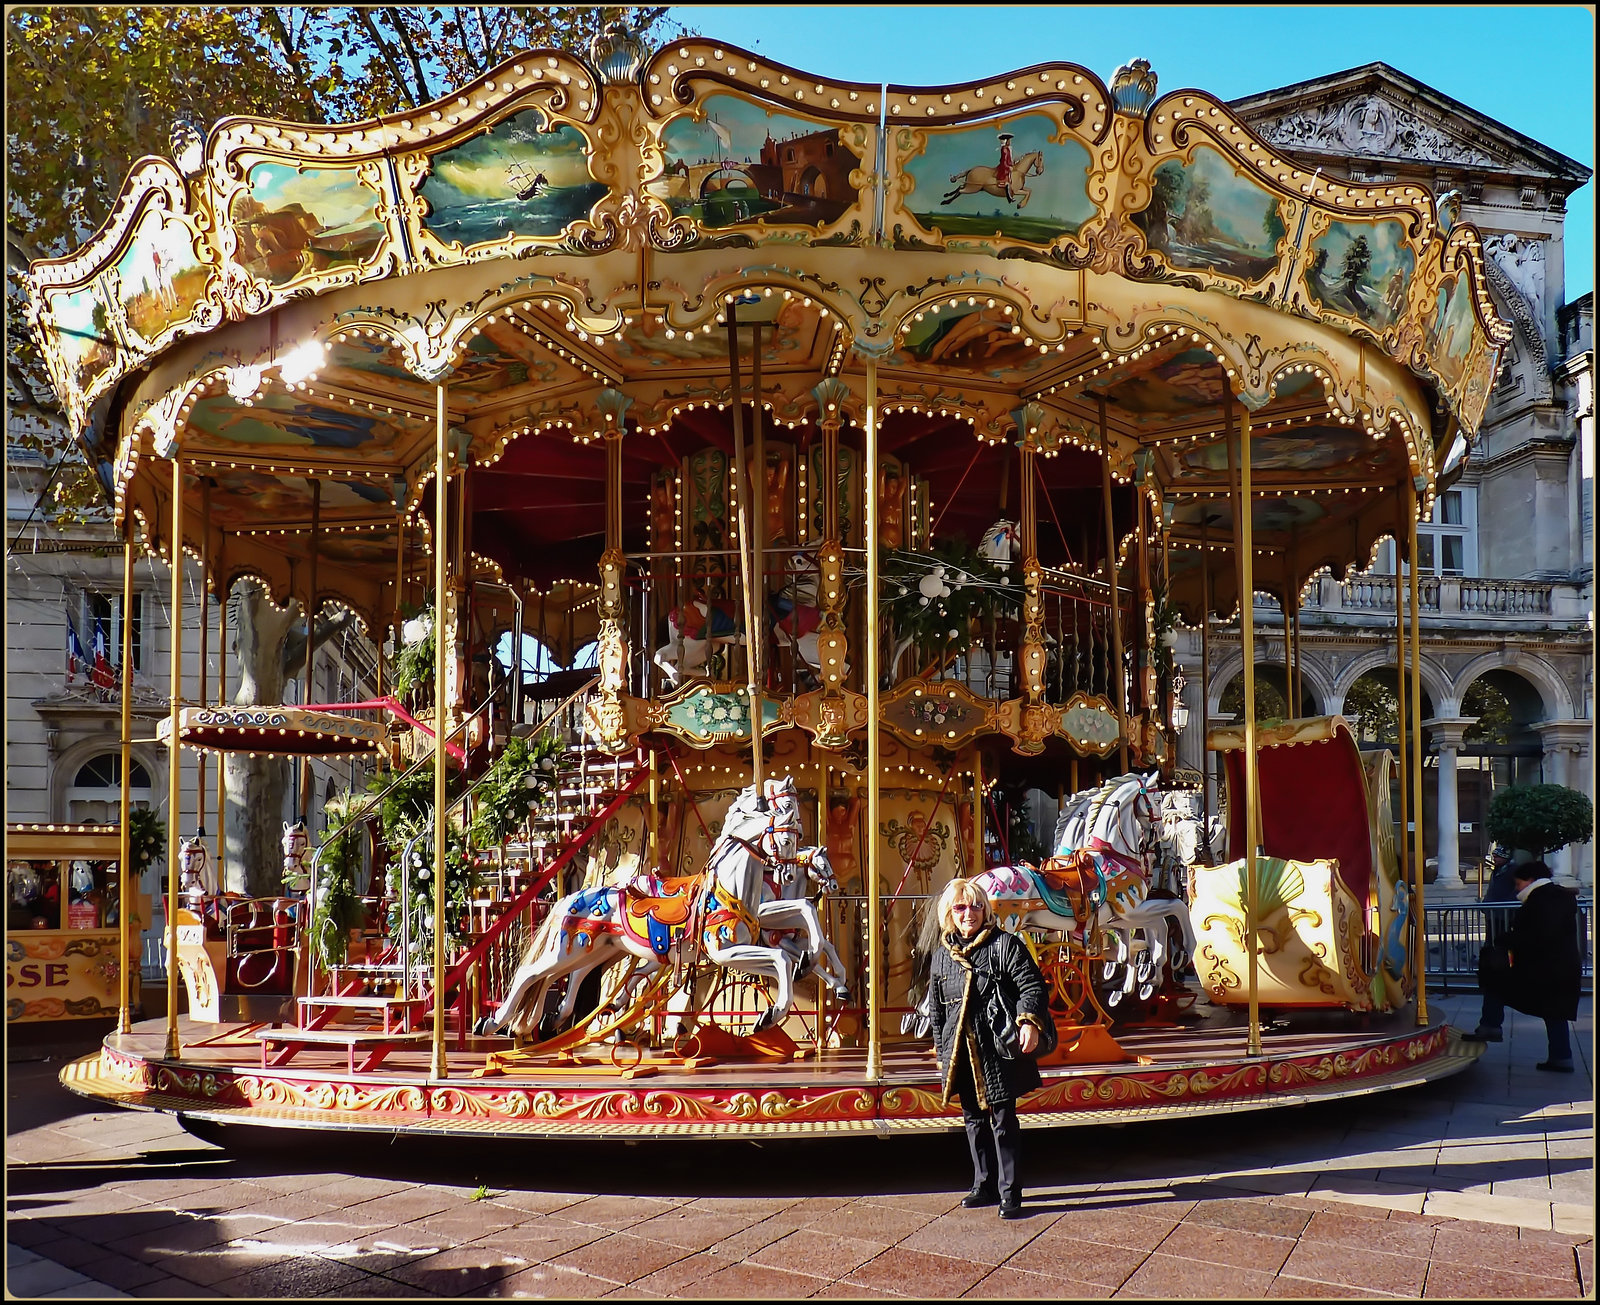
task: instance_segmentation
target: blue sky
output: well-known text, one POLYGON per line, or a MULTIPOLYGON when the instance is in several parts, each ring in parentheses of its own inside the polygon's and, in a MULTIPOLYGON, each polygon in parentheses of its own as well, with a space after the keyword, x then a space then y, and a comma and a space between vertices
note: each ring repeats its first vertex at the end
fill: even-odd
MULTIPOLYGON (((842 80, 928 86, 975 80, 1040 63, 1058 61, 1081 64, 1107 80, 1117 66, 1137 56, 1150 59, 1163 92, 1190 85, 1229 100, 1379 60, 1592 168, 1594 163, 1594 16, 1581 6, 1340 7, 1072 6, 674 6, 673 17, 712 39, 721 39, 800 69, 842 80)), ((1594 181, 1571 196, 1566 227, 1566 300, 1593 289, 1594 181)))

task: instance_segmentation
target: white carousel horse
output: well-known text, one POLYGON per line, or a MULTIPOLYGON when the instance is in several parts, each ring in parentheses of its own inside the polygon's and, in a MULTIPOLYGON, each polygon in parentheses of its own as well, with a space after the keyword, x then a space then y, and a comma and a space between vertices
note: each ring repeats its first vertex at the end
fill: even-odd
POLYGON ((285 890, 304 891, 309 884, 310 869, 309 858, 309 837, 303 821, 292 824, 284 821, 281 845, 283 860, 282 882, 285 890))
POLYGON ((1107 996, 1108 1004, 1117 1005, 1137 987, 1141 1000, 1150 997, 1166 962, 1180 968, 1194 951, 1194 934, 1183 901, 1150 893, 1150 882, 1158 836, 1152 792, 1146 777, 1130 773, 1073 796, 1064 806, 1057 823, 1053 856, 1038 868, 1026 865, 999 867, 976 877, 990 896, 997 917, 1007 928, 1032 927, 1056 930, 1081 943, 1097 928, 1111 947, 1102 972, 1106 981, 1118 980, 1107 996), (1173 922, 1182 937, 1181 951, 1170 942, 1173 922))
MULTIPOLYGON (((817 641, 823 613, 819 605, 820 571, 813 555, 797 550, 788 557, 785 584, 772 602, 773 613, 777 618, 774 628, 775 634, 789 644, 808 667, 814 678, 821 675, 821 659, 817 641)), ((848 674, 850 667, 846 661, 841 674, 848 674)))
POLYGON ((990 166, 977 166, 950 176, 950 181, 957 185, 939 201, 946 206, 962 195, 984 193, 1012 199, 1019 209, 1025 207, 1032 193, 1025 184, 1028 177, 1043 174, 1042 151, 1029 151, 1016 160, 1013 166, 1010 186, 1003 182, 997 182, 994 168, 990 166))
MULTIPOLYGON (((815 973, 819 980, 828 982, 837 998, 848 998, 847 977, 843 961, 824 932, 815 904, 809 899, 808 884, 819 894, 837 893, 839 884, 824 847, 801 847, 792 862, 782 862, 778 874, 767 874, 762 904, 757 911, 765 940, 789 953, 797 962, 796 980, 815 973)), ((553 1027, 560 1028, 573 1016, 584 980, 595 970, 606 968, 619 960, 616 950, 602 950, 586 964, 568 973, 564 997, 552 1020, 553 1027)), ((608 1008, 618 1010, 625 1007, 634 991, 660 969, 665 959, 655 955, 639 961, 608 1008)), ((673 897, 674 882, 649 873, 632 878, 626 888, 654 900, 673 897)), ((696 996, 687 985, 668 1001, 668 1011, 688 1020, 696 996)), ((531 993, 524 1001, 536 1011, 542 1008, 551 984, 547 982, 538 993, 531 993)), ((490 1034, 497 1026, 493 1014, 479 1021, 478 1035, 490 1034)))
POLYGON ((1014 553, 1021 545, 1020 531, 1016 523, 1003 518, 993 523, 984 533, 975 549, 979 556, 1004 572, 1009 569, 1014 553))
MULTIPOLYGON (((837 995, 848 996, 843 964, 823 934, 814 906, 802 896, 799 801, 792 777, 765 784, 765 801, 759 805, 755 786, 746 787, 731 806, 702 876, 651 884, 660 894, 607 886, 582 890, 557 902, 536 933, 501 1005, 479 1023, 479 1033, 509 1028, 525 1036, 537 1025, 548 983, 629 955, 657 967, 695 947, 717 966, 775 980, 777 989, 773 1004, 756 1028, 783 1022, 792 1004, 794 979, 808 967, 808 957, 826 958, 837 995), (797 958, 793 944, 770 945, 763 934, 768 930, 804 929, 807 937, 797 958), (766 870, 775 870, 780 883, 769 888, 766 870)), ((832 869, 821 849, 805 849, 804 868, 832 882, 832 869)))
POLYGON ((669 642, 654 653, 653 660, 675 687, 683 676, 704 672, 713 647, 721 648, 742 643, 744 639, 743 622, 735 604, 730 601, 696 598, 684 606, 672 608, 668 613, 669 642))
POLYGON ((181 840, 179 854, 180 880, 179 895, 183 898, 189 899, 199 905, 207 895, 216 895, 216 886, 212 876, 208 850, 202 838, 194 837, 181 840))

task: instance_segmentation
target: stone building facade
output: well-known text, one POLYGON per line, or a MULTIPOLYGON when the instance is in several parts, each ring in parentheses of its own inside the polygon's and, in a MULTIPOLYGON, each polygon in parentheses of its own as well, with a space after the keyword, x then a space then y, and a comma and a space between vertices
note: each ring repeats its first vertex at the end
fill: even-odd
MULTIPOLYGON (((1382 63, 1250 96, 1233 103, 1264 139, 1289 151, 1302 166, 1352 181, 1411 183, 1464 195, 1463 217, 1484 232, 1491 290, 1500 313, 1515 327, 1479 438, 1471 451, 1457 449, 1432 521, 1420 529, 1418 551, 1425 760, 1423 815, 1426 857, 1437 860, 1439 888, 1476 895, 1476 871, 1488 849, 1482 822, 1491 791, 1509 783, 1556 782, 1593 794, 1593 397, 1592 292, 1569 304, 1564 297, 1564 224, 1567 196, 1590 180, 1591 170, 1382 63), (1492 704, 1493 724, 1473 713, 1492 704)), ((1302 594, 1302 714, 1349 712, 1358 683, 1373 675, 1392 686, 1396 658, 1394 554, 1386 543, 1363 574, 1315 577, 1302 594)), ((1242 668, 1237 624, 1212 631, 1210 687, 1201 713, 1199 632, 1187 632, 1179 652, 1191 715, 1179 749, 1185 765, 1201 765, 1203 719, 1229 718, 1221 705, 1242 668)), ((1268 680, 1286 684, 1282 613, 1258 596, 1256 622, 1266 636, 1259 658, 1268 680)), ((1593 890, 1593 845, 1578 844, 1550 859, 1560 878, 1593 890)))

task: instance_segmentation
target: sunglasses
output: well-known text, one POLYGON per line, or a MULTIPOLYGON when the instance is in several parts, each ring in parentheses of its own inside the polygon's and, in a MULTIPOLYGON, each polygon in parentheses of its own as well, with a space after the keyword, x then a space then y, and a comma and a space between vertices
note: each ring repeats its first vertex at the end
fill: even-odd
POLYGON ((979 904, 971 903, 958 903, 951 906, 952 912, 981 912, 983 908, 979 904))

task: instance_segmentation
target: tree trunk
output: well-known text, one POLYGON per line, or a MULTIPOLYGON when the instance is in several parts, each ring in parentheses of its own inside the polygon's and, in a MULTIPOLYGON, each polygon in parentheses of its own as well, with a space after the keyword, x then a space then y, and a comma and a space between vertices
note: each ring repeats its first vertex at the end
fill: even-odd
MULTIPOLYGON (((225 762, 227 814, 225 818, 227 889, 254 897, 275 896, 282 892, 282 823, 290 772, 288 758, 226 753, 225 762)), ((235 626, 239 681, 234 703, 241 706, 276 705, 283 703, 285 648, 290 632, 300 619, 299 605, 292 601, 281 611, 272 604, 262 585, 246 580, 234 588, 237 598, 235 626)))

